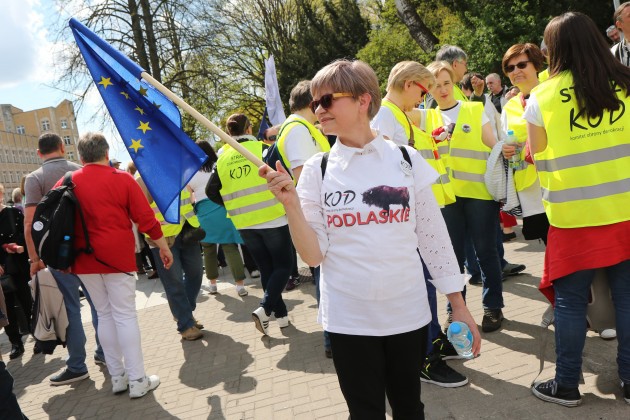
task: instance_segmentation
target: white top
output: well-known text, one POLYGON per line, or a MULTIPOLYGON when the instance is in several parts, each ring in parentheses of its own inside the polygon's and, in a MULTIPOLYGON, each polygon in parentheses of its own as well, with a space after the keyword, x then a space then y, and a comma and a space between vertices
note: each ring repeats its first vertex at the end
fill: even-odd
MULTIPOLYGON (((311 135, 307 127, 299 123, 293 123, 287 128, 289 130, 284 141, 284 146, 286 157, 289 162, 291 168, 297 168, 303 166, 308 159, 317 153, 322 151, 318 144, 311 135)), ((293 114, 293 117, 306 121, 305 119, 297 115, 293 114)))
POLYGON ((492 128, 495 138, 498 141, 505 140, 506 135, 501 129, 501 116, 492 102, 488 94, 486 94, 486 100, 484 106, 484 112, 488 119, 492 128))
POLYGON ((192 178, 189 182, 188 186, 193 190, 195 202, 199 202, 204 199, 208 198, 205 192, 206 186, 210 178, 211 173, 209 172, 198 171, 192 178))
POLYGON ((297 189, 306 220, 316 232, 323 257, 321 268, 321 296, 318 319, 326 331, 354 335, 383 336, 412 331, 426 325, 431 319, 420 254, 428 268, 437 289, 444 294, 461 291, 464 285, 464 277, 460 272, 445 224, 431 188, 438 174, 414 149, 407 147, 412 163, 412 169, 408 167, 397 145, 379 135, 362 149, 346 147, 339 141, 331 148, 324 181, 321 175, 321 154, 316 155, 305 163, 297 189))
MULTIPOLYGON (((442 117, 444 126, 447 126, 452 123, 456 123, 461 109, 461 101, 458 100, 455 106, 446 110, 440 110, 442 117)), ((423 118, 421 119, 420 128, 426 132, 426 115, 423 115, 423 118)), ((482 126, 490 122, 488 117, 485 112, 482 115, 482 126)), ((421 110, 422 114, 426 114, 427 110, 421 110)))
POLYGON ((531 123, 540 127, 544 127, 544 123, 541 110, 539 105, 535 94, 531 93, 529 98, 527 99, 527 103, 523 117, 527 121, 531 123))
POLYGON ((391 109, 390 109, 382 105, 377 114, 371 122, 371 127, 376 130, 385 138, 392 141, 396 144, 405 146, 409 144, 409 139, 403 126, 399 123, 391 109))

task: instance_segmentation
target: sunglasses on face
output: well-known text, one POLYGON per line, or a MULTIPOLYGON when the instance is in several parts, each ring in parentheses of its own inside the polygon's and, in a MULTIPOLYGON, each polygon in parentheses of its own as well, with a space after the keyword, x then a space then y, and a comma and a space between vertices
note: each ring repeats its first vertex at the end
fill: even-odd
POLYGON ((422 95, 421 98, 423 98, 429 93, 428 89, 427 89, 420 83, 416 81, 412 81, 412 83, 419 87, 422 91, 422 95))
POLYGON ((521 70, 526 68, 528 63, 530 63, 530 61, 523 61, 519 62, 514 65, 506 65, 504 68, 505 72, 508 73, 512 73, 515 69, 516 68, 521 69, 521 70))
POLYGON ((344 97, 353 97, 353 93, 330 93, 321 96, 319 100, 313 100, 310 104, 310 108, 313 113, 315 113, 316 109, 320 106, 325 110, 329 109, 332 105, 334 100, 344 97))
POLYGON ((277 139, 277 135, 271 135, 267 137, 266 140, 271 141, 276 141, 277 139))

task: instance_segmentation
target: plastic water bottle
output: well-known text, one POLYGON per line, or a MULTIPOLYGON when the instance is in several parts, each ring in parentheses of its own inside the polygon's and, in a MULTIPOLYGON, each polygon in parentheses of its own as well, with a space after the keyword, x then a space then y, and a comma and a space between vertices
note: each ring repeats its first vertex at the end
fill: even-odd
POLYGON ((70 258, 72 249, 72 245, 71 236, 65 235, 62 242, 59 247, 58 252, 58 263, 59 269, 65 269, 69 267, 71 263, 70 258))
POLYGON ((516 146, 516 153, 510 158, 509 167, 515 169, 521 169, 521 158, 520 156, 521 146, 516 136, 515 135, 513 130, 507 130, 507 137, 505 142, 506 144, 516 146))
POLYGON ((456 321, 451 323, 447 331, 447 337, 459 355, 470 360, 474 357, 472 351, 473 338, 469 327, 463 322, 456 321))

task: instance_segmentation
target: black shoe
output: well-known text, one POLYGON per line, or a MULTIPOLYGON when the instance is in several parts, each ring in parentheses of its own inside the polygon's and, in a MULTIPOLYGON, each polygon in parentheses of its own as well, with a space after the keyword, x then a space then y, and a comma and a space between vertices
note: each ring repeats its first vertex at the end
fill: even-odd
POLYGON ((501 309, 484 309, 484 315, 482 321, 482 332, 492 332, 497 330, 501 328, 502 321, 504 318, 501 309))
POLYGON ((40 354, 42 353, 42 349, 40 343, 37 341, 36 341, 33 348, 33 354, 40 354))
POLYGON ((300 285, 300 283, 299 276, 293 277, 295 276, 291 276, 285 288, 286 291, 290 291, 294 289, 298 286, 300 285))
POLYGON ((520 273, 526 269, 526 266, 522 264, 518 264, 508 263, 504 266, 502 270, 503 277, 516 275, 520 273))
POLYGON ((511 240, 516 238, 516 234, 515 232, 512 232, 508 233, 503 233, 503 240, 504 244, 506 242, 512 241, 511 240))
POLYGON ((621 384, 624 394, 624 399, 626 402, 626 403, 630 404, 630 383, 626 384, 622 381, 621 384))
POLYGON ((12 360, 17 358, 21 356, 24 352, 24 347, 22 343, 18 343, 20 344, 12 344, 11 353, 10 351, 9 358, 12 360))
POLYGON ((481 276, 481 274, 472 275, 468 282, 471 285, 482 285, 483 283, 481 276))
POLYGON ((533 394, 541 400, 554 403, 568 407, 575 407, 581 404, 582 402, 578 387, 572 388, 568 388, 558 385, 554 379, 544 382, 538 382, 533 385, 532 390, 533 394))
POLYGON ((421 371, 420 378, 422 382, 431 383, 441 387, 450 388, 465 386, 468 382, 468 379, 450 367, 442 360, 438 354, 431 353, 427 358, 421 371))
POLYGON ((65 368, 62 372, 50 378, 50 385, 57 386, 67 384, 75 382, 80 381, 89 377, 89 373, 87 371, 82 373, 76 373, 72 372, 65 368))
POLYGON ((332 359, 333 355, 332 357, 332 349, 330 348, 325 348, 325 354, 326 358, 332 359))
POLYGON ((464 357, 460 356, 457 352, 452 344, 444 333, 440 331, 437 338, 433 342, 433 346, 432 353, 437 353, 442 360, 447 360, 464 359, 464 357))

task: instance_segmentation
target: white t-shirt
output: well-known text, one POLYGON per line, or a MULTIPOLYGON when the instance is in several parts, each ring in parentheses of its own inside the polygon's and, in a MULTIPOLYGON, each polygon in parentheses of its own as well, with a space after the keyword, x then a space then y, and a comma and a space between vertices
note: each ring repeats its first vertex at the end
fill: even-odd
POLYGON ((211 173, 209 172, 198 171, 191 179, 188 185, 193 191, 195 202, 199 202, 204 199, 208 198, 205 192, 206 186, 210 177, 211 173))
POLYGON ((527 121, 531 123, 540 127, 544 127, 544 122, 542 117, 542 113, 535 94, 531 93, 529 98, 527 99, 527 103, 523 117, 527 121))
POLYGON ((391 109, 384 106, 381 106, 380 110, 371 122, 371 128, 376 130, 385 138, 392 141, 396 144, 405 146, 409 144, 409 139, 403 126, 399 123, 391 109))
POLYGON ((414 149, 407 147, 412 163, 412 169, 408 167, 397 145, 379 135, 362 149, 347 147, 338 140, 330 151, 324 182, 321 173, 321 154, 316 155, 305 163, 297 189, 306 220, 316 232, 323 257, 321 268, 321 296, 318 319, 326 331, 353 335, 384 336, 411 331, 426 325, 431 319, 420 254, 428 268, 437 289, 444 294, 461 291, 464 285, 446 227, 431 188, 438 174, 414 149))
MULTIPOLYGON (((441 110, 442 117, 444 126, 447 126, 452 123, 456 123, 461 109, 461 101, 457 101, 457 105, 453 107, 446 110, 441 110)), ((424 114, 422 120, 421 118, 420 128, 426 132, 426 119, 424 114)), ((485 112, 482 115, 482 126, 490 122, 488 117, 485 112)), ((420 110, 426 115, 427 110, 420 110)))
MULTIPOLYGON (((299 123, 293 123, 287 128, 289 130, 284 141, 284 146, 286 157, 289 162, 291 168, 296 168, 304 165, 305 162, 311 157, 317 153, 322 151, 318 144, 311 135, 307 127, 299 123)), ((293 116, 302 119, 301 117, 294 115, 293 116)))

